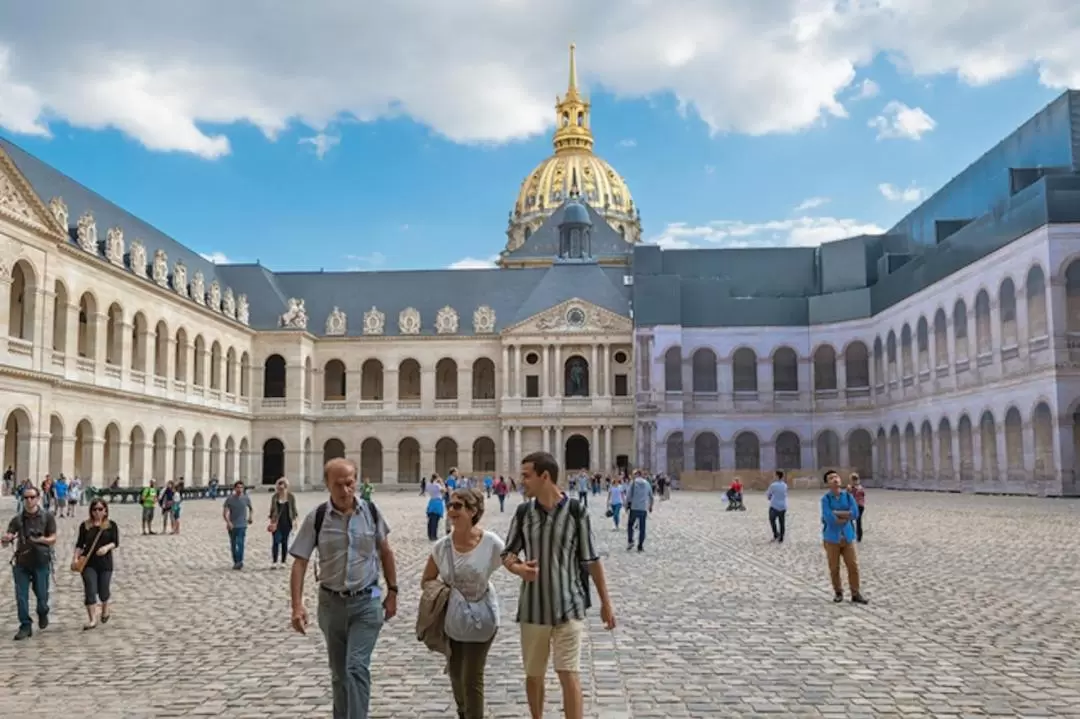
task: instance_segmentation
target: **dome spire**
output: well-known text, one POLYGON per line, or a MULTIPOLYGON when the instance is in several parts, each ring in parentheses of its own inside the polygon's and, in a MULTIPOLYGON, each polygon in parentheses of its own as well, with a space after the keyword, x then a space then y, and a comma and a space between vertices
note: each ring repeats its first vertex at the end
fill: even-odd
POLYGON ((564 97, 556 99, 557 128, 554 134, 553 141, 556 154, 579 153, 592 153, 594 141, 590 127, 590 103, 581 96, 578 85, 576 58, 576 45, 571 44, 569 48, 569 76, 567 92, 564 97))

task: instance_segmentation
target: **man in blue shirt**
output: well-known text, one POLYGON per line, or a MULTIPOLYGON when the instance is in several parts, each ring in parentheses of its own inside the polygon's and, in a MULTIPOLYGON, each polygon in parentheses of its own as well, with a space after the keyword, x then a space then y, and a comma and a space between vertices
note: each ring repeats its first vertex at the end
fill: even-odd
POLYGON ((823 528, 823 542, 827 557, 831 581, 834 591, 834 602, 842 602, 844 598, 840 573, 840 563, 842 558, 847 570, 852 602, 858 604, 868 604, 867 600, 860 594, 860 577, 854 543, 855 539, 854 522, 858 516, 858 507, 851 494, 841 489, 841 477, 836 471, 828 471, 824 477, 829 488, 821 499, 821 516, 823 528))
POLYGON ((786 515, 788 500, 788 486, 785 480, 783 470, 776 470, 774 480, 767 489, 767 498, 769 502, 769 519, 774 541, 783 543, 785 534, 786 515))

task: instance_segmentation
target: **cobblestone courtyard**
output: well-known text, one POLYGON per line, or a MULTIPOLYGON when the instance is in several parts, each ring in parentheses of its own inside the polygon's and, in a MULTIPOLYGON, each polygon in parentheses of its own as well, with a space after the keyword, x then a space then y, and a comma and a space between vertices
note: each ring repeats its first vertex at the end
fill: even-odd
MULTIPOLYGON (((659 506, 650 521, 647 552, 628 554, 599 507, 593 509, 594 527, 604 551, 620 628, 607 634, 594 611, 583 663, 589 717, 1015 717, 1080 716, 1080 504, 1062 501, 871 491, 866 541, 859 549, 868 606, 832 605, 818 533, 816 494, 796 494, 789 515, 789 540, 783 545, 770 544, 764 500, 750 495, 746 513, 725 513, 717 496, 682 494, 659 506)), ((137 508, 117 505, 112 514, 126 532, 117 561, 114 620, 90 633, 82 632, 81 583, 67 568, 76 521, 64 519, 51 626, 26 643, 0 636, 0 716, 61 718, 91 714, 98 719, 168 717, 329 717, 328 675, 319 632, 303 637, 288 631, 287 573, 268 569, 269 535, 262 529, 267 498, 255 495, 258 519, 249 536, 247 569, 231 572, 219 504, 204 500, 187 502, 182 535, 139 537, 137 508)), ((377 497, 392 528, 402 592, 399 616, 385 628, 375 653, 373 717, 453 717, 450 689, 437 657, 426 652, 413 636, 419 577, 427 554, 422 499, 410 493, 377 497)), ((509 621, 493 647, 488 667, 488 707, 493 717, 527 718, 515 630, 509 621)), ((501 572, 496 581, 509 617, 516 601, 516 579, 501 572)), ((5 633, 17 629, 10 582, 0 596, 5 633)), ((510 515, 496 509, 485 524, 503 534, 510 515)), ((548 713, 557 716, 558 692, 552 678, 548 713)), ((316 504, 319 495, 302 496, 302 512, 316 504)))

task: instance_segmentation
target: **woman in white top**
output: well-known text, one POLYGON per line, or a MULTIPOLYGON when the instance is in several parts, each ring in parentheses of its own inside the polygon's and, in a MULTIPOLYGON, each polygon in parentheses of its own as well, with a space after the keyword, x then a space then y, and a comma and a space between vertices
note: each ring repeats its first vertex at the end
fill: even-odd
POLYGON ((608 493, 607 504, 613 520, 615 530, 619 530, 620 520, 620 514, 625 502, 625 487, 617 475, 612 481, 608 489, 608 493))
POLYGON ((490 577, 500 566, 504 543, 499 536, 480 527, 479 522, 484 512, 484 493, 477 489, 458 489, 451 494, 448 506, 448 519, 454 530, 434 543, 423 574, 422 583, 440 578, 451 587, 445 629, 451 648, 448 669, 459 719, 480 719, 484 718, 484 673, 487 656, 499 624, 498 603, 490 577))
POLYGON ((428 522, 427 529, 428 539, 434 543, 438 538, 439 525, 445 511, 445 503, 443 498, 444 488, 442 480, 434 473, 425 486, 425 493, 427 497, 426 513, 428 522))

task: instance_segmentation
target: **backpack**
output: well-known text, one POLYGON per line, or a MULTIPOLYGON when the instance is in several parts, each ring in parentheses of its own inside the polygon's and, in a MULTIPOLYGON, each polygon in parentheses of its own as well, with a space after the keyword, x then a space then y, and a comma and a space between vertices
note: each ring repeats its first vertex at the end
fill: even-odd
MULTIPOLYGON (((587 563, 579 562, 579 577, 583 591, 583 605, 586 610, 592 608, 591 593, 591 578, 587 563)), ((570 498, 569 500, 569 508, 570 514, 578 523, 585 514, 581 504, 578 500, 570 498)), ((519 504, 515 512, 515 520, 520 526, 532 502, 524 502, 519 504)))
MULTIPOLYGON (((330 503, 328 500, 317 507, 314 519, 314 548, 317 554, 319 551, 319 538, 330 503)), ((367 508, 373 524, 378 532, 379 518, 379 512, 375 504, 370 501, 364 500, 363 503, 367 508)), ((314 569, 316 582, 319 582, 319 562, 314 562, 314 569)))

